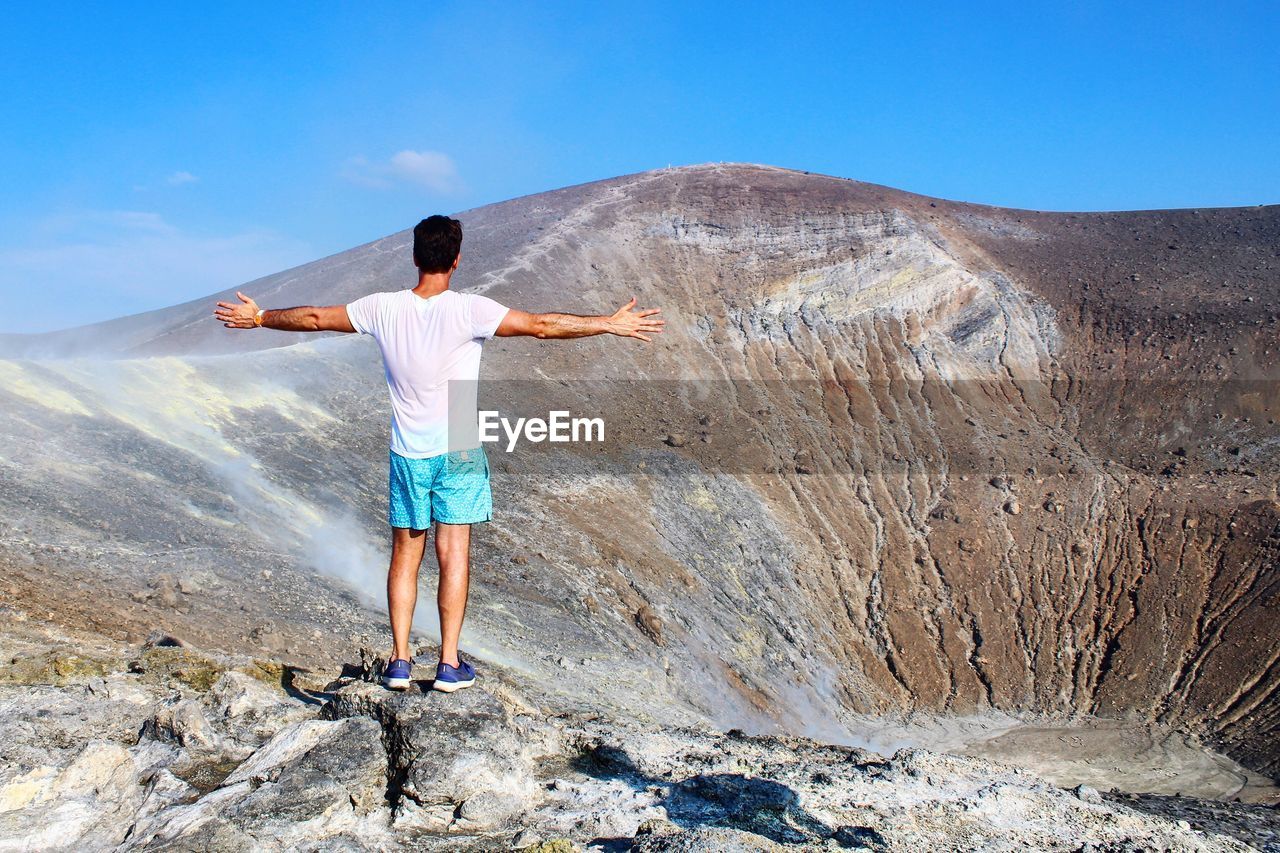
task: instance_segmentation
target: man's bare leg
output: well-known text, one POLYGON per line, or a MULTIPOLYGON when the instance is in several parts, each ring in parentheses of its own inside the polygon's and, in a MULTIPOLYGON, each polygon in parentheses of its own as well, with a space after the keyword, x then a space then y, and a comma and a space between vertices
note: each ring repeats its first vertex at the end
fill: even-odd
POLYGON ((438 604, 441 630, 441 661, 452 666, 459 666, 458 645, 465 612, 469 585, 469 556, 470 524, 455 525, 436 523, 436 550, 439 566, 438 604))
POLYGON ((425 552, 426 530, 416 530, 405 528, 392 528, 392 552, 387 582, 388 607, 394 644, 392 659, 410 660, 411 656, 409 645, 413 614, 416 606, 418 573, 425 552))

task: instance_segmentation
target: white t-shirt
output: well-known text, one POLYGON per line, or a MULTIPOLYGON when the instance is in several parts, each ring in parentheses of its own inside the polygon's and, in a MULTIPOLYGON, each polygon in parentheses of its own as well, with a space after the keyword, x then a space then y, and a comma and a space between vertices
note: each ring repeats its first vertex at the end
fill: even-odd
MULTIPOLYGON (((449 383, 462 381, 474 389, 478 379, 483 340, 491 338, 509 309, 488 297, 447 290, 429 298, 421 298, 410 289, 371 294, 346 305, 351 324, 360 333, 373 335, 381 350, 392 404, 391 451, 408 458, 430 458, 454 449, 449 446, 449 383)), ((472 402, 470 416, 473 426, 476 416, 472 402)))

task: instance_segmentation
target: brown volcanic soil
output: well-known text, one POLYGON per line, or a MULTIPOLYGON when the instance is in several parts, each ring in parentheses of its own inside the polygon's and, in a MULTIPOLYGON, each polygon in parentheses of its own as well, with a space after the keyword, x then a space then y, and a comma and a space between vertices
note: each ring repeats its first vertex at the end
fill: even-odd
MULTIPOLYGON (((493 388, 501 407, 605 412, 616 440, 598 457, 582 450, 493 453, 498 517, 479 535, 469 639, 479 653, 548 688, 560 703, 654 718, 784 730, 852 741, 861 715, 1003 713, 1064 721, 1088 714, 1189 731, 1269 776, 1280 772, 1280 592, 1275 415, 1280 208, 1054 215, 946 202, 847 180, 756 166, 707 166, 647 173, 515 200, 462 214, 468 237, 458 285, 528 309, 603 310, 633 295, 665 309, 669 332, 651 349, 609 339, 566 344, 496 340, 486 349, 486 378, 528 381, 493 388)), ((91 359, 6 363, 2 505, 13 553, 51 545, 40 570, 77 588, 154 588, 156 550, 191 543, 176 572, 206 570, 222 577, 218 617, 250 639, 240 599, 271 613, 282 643, 302 654, 326 607, 340 611, 333 576, 379 596, 385 394, 370 342, 345 338, 295 348, 287 335, 228 334, 206 317, 212 299, 71 332, 6 342, 12 354, 170 356, 108 364, 91 359), (323 604, 307 618, 260 591, 258 551, 272 555, 299 601, 323 604), (98 536, 105 517, 119 550, 89 567, 70 558, 98 536)), ((409 282, 407 233, 244 286, 264 304, 335 303, 409 282)), ((338 648, 357 629, 333 616, 338 648)))

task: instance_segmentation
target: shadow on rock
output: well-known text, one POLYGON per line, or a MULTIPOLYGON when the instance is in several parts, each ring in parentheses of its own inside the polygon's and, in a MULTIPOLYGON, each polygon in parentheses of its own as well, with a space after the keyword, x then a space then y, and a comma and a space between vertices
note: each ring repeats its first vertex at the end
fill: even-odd
POLYGON ((709 830, 734 830, 751 834, 781 845, 825 843, 829 846, 887 849, 886 841, 872 828, 851 826, 829 827, 808 813, 801 804, 799 795, 789 786, 767 778, 755 778, 739 773, 712 772, 696 774, 677 781, 646 773, 634 763, 624 750, 612 745, 602 744, 583 751, 573 763, 578 771, 596 778, 622 781, 639 791, 658 788, 665 794, 664 803, 673 834, 665 834, 660 826, 650 825, 637 833, 635 850, 700 849, 695 839, 709 843, 730 841, 709 830), (678 840, 674 833, 675 828, 695 832, 695 838, 682 834, 678 840))

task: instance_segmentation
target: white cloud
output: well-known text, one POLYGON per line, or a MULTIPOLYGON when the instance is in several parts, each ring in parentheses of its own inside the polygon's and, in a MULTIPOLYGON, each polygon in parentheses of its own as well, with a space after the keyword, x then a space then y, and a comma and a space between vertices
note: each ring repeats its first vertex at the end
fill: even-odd
POLYGON ((308 245, 265 229, 251 229, 229 234, 198 234, 182 229, 152 211, 88 210, 51 216, 35 223, 26 234, 13 235, 10 245, 0 245, 0 292, 16 296, 17 308, 0 321, 0 331, 38 331, 61 328, 183 302, 303 263, 315 256, 308 245))
POLYGON ((346 179, 358 185, 378 189, 388 189, 407 184, 440 193, 450 193, 458 191, 462 186, 455 163, 447 154, 434 151, 401 150, 385 161, 373 162, 362 156, 351 157, 345 164, 340 174, 346 179))
POLYGON ((456 184, 458 177, 456 167, 451 158, 441 152, 402 150, 391 157, 390 164, 392 173, 401 179, 440 191, 448 191, 456 184))
POLYGON ((165 235, 178 234, 178 229, 166 221, 160 214, 146 211, 116 210, 76 210, 49 215, 32 223, 32 233, 24 245, 39 244, 49 242, 60 244, 67 240, 109 240, 118 235, 147 233, 165 235))
POLYGON ((166 178, 166 182, 171 186, 178 186, 198 182, 200 178, 188 171, 181 170, 172 173, 166 178))

